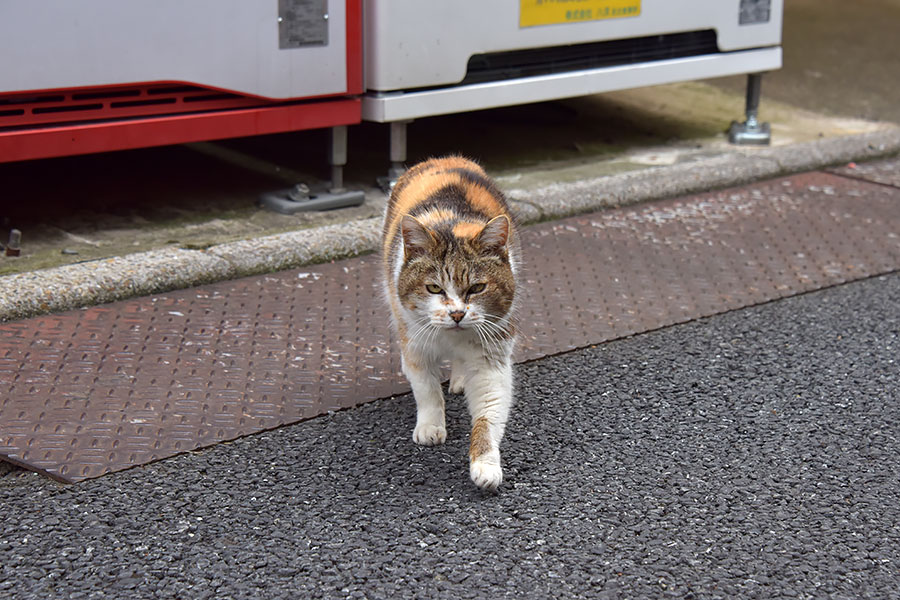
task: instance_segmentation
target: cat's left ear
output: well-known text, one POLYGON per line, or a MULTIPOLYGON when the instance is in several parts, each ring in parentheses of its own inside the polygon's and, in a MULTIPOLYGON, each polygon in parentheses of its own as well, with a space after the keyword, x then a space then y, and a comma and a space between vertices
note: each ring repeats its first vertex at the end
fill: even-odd
POLYGON ((475 241, 485 249, 494 250, 499 250, 505 247, 508 241, 510 228, 510 223, 509 218, 505 215, 499 215, 487 223, 480 233, 476 236, 475 241))

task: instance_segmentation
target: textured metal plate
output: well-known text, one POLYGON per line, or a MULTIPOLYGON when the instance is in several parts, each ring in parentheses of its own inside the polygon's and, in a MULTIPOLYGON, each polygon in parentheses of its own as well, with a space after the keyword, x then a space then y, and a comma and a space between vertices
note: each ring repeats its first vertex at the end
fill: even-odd
POLYGON ((525 254, 530 262, 527 289, 531 292, 522 314, 526 335, 519 359, 533 358, 821 288, 900 268, 900 191, 820 173, 812 173, 746 187, 567 219, 530 229, 525 237, 525 254))
MULTIPOLYGON (((78 481, 408 390, 390 336, 387 314, 375 288, 378 260, 365 257, 0 325, 0 457, 65 481, 78 481)), ((830 174, 813 173, 745 187, 577 217, 526 228, 523 234, 526 273, 521 317, 523 337, 516 360, 526 360, 900 268, 900 190, 830 174)))
POLYGON ((271 276, 255 277, 217 285, 8 324, 0 329, 0 451, 14 462, 71 482, 91 477, 350 406, 362 398, 391 395, 399 389, 387 374, 398 370, 372 284, 376 262, 369 258, 271 276))
POLYGON ((842 167, 831 169, 830 172, 882 184, 900 188, 900 157, 886 160, 877 161, 861 164, 853 164, 842 167))

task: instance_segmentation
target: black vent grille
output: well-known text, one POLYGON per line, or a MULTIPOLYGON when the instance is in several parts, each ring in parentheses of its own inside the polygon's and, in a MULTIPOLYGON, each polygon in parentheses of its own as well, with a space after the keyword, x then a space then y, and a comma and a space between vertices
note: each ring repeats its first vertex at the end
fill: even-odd
POLYGON ((719 53, 716 34, 713 30, 698 31, 562 46, 530 49, 475 55, 470 58, 466 76, 461 84, 470 84, 590 69, 719 53))

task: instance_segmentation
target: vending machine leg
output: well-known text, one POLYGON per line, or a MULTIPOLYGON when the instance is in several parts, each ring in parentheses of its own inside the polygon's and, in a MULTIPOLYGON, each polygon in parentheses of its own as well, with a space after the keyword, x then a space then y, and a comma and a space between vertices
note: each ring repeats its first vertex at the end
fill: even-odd
POLYGON ((760 99, 762 73, 755 73, 748 75, 745 112, 746 120, 742 123, 732 122, 729 132, 729 140, 732 144, 741 145, 768 145, 771 141, 770 123, 759 123, 758 118, 758 111, 760 99))
POLYGON ((390 123, 390 166, 387 176, 382 176, 377 178, 377 183, 385 192, 389 193, 396 181, 407 170, 405 165, 407 158, 407 127, 411 120, 403 120, 390 123))
POLYGON ((303 211, 320 211, 361 205, 365 199, 365 193, 361 190, 349 190, 344 187, 343 168, 347 162, 347 126, 337 126, 331 128, 328 147, 331 179, 325 190, 312 189, 304 183, 298 183, 289 189, 263 194, 260 198, 260 204, 264 207, 283 214, 292 214, 303 211))

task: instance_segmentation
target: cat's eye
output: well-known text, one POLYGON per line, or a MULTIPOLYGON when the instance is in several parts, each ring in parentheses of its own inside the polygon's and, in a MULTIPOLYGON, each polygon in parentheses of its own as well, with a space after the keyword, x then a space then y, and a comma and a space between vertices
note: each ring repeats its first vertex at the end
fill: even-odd
POLYGON ((426 284, 426 290, 430 293, 434 294, 438 294, 443 292, 442 288, 439 285, 435 284, 426 284))
POLYGON ((486 285, 483 283, 477 283, 469 287, 467 294, 477 294, 485 290, 486 285))

